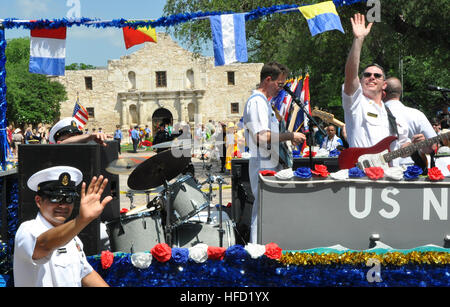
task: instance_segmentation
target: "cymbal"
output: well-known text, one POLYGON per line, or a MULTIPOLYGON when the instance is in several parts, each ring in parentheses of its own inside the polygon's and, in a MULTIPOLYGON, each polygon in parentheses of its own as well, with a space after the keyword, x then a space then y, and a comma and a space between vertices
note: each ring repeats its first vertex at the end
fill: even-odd
POLYGON ((177 140, 166 142, 160 143, 152 146, 151 149, 156 148, 154 149, 163 148, 176 148, 181 147, 184 149, 196 148, 207 147, 213 145, 221 145, 225 143, 226 142, 221 141, 209 142, 193 142, 192 140, 186 139, 182 139, 184 140, 177 140))
POLYGON ((141 163, 145 161, 148 157, 134 157, 132 158, 120 158, 110 162, 106 168, 106 171, 112 174, 120 175, 123 174, 131 174, 132 171, 141 163))
POLYGON ((135 168, 129 176, 127 183, 129 188, 136 190, 144 190, 156 187, 162 185, 166 182, 174 178, 182 172, 187 167, 192 158, 183 156, 179 157, 174 156, 170 150, 165 150, 149 158, 135 168))

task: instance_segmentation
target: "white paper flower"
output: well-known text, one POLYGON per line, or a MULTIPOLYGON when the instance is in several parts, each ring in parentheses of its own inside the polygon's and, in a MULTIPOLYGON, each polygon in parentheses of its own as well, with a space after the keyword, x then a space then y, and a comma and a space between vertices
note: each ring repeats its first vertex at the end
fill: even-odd
POLYGON ((329 156, 329 152, 328 150, 324 148, 320 148, 317 153, 316 155, 317 159, 319 157, 327 157, 329 156))
POLYGON ((284 180, 293 178, 294 174, 293 175, 293 170, 290 168, 279 171, 275 175, 276 178, 284 180))
POLYGON ((403 171, 402 167, 398 166, 396 167, 391 167, 384 170, 384 173, 385 177, 396 180, 402 180, 404 175, 403 176, 403 171))
POLYGON ((152 257, 151 253, 148 253, 140 252, 131 255, 131 261, 134 266, 140 269, 145 269, 149 267, 152 261, 152 257))
POLYGON ((348 179, 349 177, 348 173, 348 169, 344 169, 342 170, 337 171, 339 172, 330 173, 330 177, 336 180, 341 180, 348 179))
POLYGON ((243 154, 241 155, 243 159, 250 159, 251 158, 251 154, 248 152, 243 152, 245 153, 241 153, 243 154))
POLYGON ((251 258, 256 259, 260 257, 265 254, 266 249, 264 245, 250 243, 246 245, 244 249, 250 254, 251 258))
POLYGON ((208 245, 201 243, 189 248, 189 258, 193 260, 193 261, 197 263, 201 263, 205 262, 208 258, 207 249, 208 249, 208 245))

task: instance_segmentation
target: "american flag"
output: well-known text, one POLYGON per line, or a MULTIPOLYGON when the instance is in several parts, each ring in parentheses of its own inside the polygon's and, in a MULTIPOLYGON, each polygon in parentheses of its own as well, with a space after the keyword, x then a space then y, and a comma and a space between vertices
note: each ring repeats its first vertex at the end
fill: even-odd
POLYGON ((87 110, 79 103, 79 99, 77 98, 74 109, 72 117, 74 118, 77 124, 79 129, 82 130, 86 124, 89 118, 87 110))

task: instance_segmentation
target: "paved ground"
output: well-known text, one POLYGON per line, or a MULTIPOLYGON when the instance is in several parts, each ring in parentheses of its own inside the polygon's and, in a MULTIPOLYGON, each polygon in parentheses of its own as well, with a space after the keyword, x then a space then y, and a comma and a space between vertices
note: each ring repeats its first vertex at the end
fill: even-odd
MULTIPOLYGON (((208 175, 207 165, 212 165, 210 173, 211 172, 212 176, 222 176, 225 182, 222 187, 222 204, 225 205, 229 202, 231 202, 231 175, 228 173, 220 173, 220 161, 213 161, 207 160, 204 162, 201 160, 196 158, 192 158, 192 163, 195 168, 195 177, 199 182, 203 182, 207 179, 208 175)), ((138 191, 130 189, 127 185, 128 175, 119 175, 120 183, 120 200, 121 208, 125 208, 130 209, 131 206, 138 207, 146 205, 148 198, 151 200, 161 192, 163 187, 159 187, 146 191, 138 191), (131 203, 130 198, 126 196, 128 191, 133 195, 133 203, 131 203)), ((157 153, 146 151, 138 151, 138 153, 124 152, 120 155, 121 158, 140 157, 148 157, 150 158, 157 153)), ((212 186, 213 188, 213 200, 212 204, 214 205, 219 203, 219 186, 216 181, 212 186)), ((202 185, 202 190, 207 194, 209 190, 209 184, 202 185)), ((175 182, 181 175, 182 176, 180 171, 180 176, 171 181, 171 183, 175 182)))

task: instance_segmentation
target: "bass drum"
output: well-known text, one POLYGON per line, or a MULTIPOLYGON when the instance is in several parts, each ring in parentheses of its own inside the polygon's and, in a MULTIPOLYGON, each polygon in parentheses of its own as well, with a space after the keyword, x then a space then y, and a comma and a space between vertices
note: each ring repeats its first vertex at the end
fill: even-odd
POLYGON ((165 243, 164 231, 161 222, 160 211, 150 211, 150 209, 139 213, 126 216, 127 215, 122 216, 118 219, 111 221, 106 224, 110 240, 111 248, 113 252, 117 252, 132 253, 150 251, 157 243, 165 243))
MULTIPOLYGON (((187 248, 195 246, 196 244, 203 243, 209 246, 220 247, 220 239, 219 226, 215 224, 208 224, 200 222, 195 222, 189 221, 173 229, 173 245, 182 248, 187 248)), ((230 219, 221 223, 224 231, 223 235, 222 246, 226 248, 236 244, 233 222, 230 219)))

